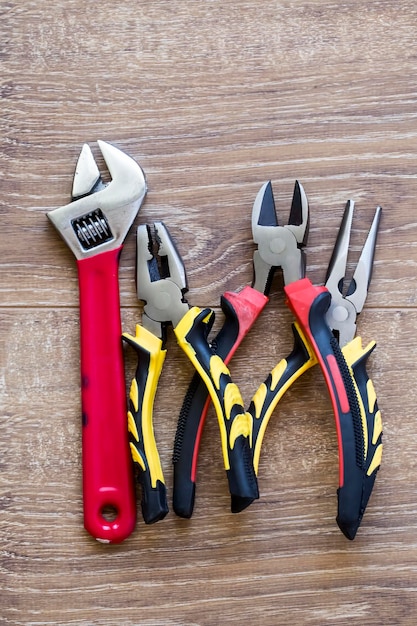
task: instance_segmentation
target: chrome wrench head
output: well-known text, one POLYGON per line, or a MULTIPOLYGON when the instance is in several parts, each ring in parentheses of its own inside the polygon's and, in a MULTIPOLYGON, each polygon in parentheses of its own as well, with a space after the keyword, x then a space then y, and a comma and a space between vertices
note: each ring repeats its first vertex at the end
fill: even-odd
POLYGON ((254 242, 258 244, 258 249, 254 254, 254 278, 253 287, 267 295, 269 291, 273 274, 277 267, 282 267, 284 283, 288 284, 304 277, 306 265, 305 254, 303 250, 308 238, 309 214, 308 200, 302 185, 296 180, 288 224, 279 227, 276 214, 272 186, 270 182, 265 183, 258 193, 254 203, 252 214, 252 230, 254 242))
POLYGON ((72 193, 73 201, 46 214, 57 229, 78 260, 87 258, 99 253, 115 249, 122 244, 142 204, 146 194, 146 183, 144 173, 136 161, 120 150, 105 141, 97 141, 98 145, 111 175, 111 181, 105 185, 101 180, 100 174, 88 144, 83 145, 77 164, 72 193))
POLYGON ((344 281, 346 272, 351 228, 355 203, 350 199, 346 205, 341 224, 328 269, 325 284, 332 296, 331 304, 326 315, 326 320, 329 326, 338 338, 341 348, 352 340, 356 332, 356 318, 363 309, 372 275, 372 271, 378 230, 381 217, 381 206, 377 208, 357 265, 350 283, 344 290, 344 281))
POLYGON ((145 302, 142 325, 155 335, 165 340, 166 327, 172 324, 174 328, 189 309, 189 305, 185 299, 185 294, 188 290, 186 275, 184 265, 166 226, 161 222, 153 223, 153 228, 149 225, 142 225, 138 227, 137 236, 137 295, 139 299, 145 302))

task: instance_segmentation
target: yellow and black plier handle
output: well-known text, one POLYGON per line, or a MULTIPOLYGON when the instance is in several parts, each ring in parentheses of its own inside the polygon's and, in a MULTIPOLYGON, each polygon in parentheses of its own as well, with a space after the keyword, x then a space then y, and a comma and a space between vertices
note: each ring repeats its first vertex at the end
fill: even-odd
POLYGON ((122 338, 135 350, 137 357, 136 373, 130 385, 128 416, 129 443, 133 462, 136 469, 137 478, 141 485, 142 499, 141 506, 144 520, 148 525, 164 518, 168 512, 168 507, 165 482, 159 454, 155 438, 153 424, 153 412, 155 396, 166 353, 161 340, 145 328, 137 324, 135 337, 125 332, 122 338))
POLYGON ((201 310, 193 306, 174 329, 179 344, 193 364, 196 370, 206 386, 214 406, 219 423, 223 457, 228 480, 231 497, 231 509, 234 514, 246 508, 253 500, 259 497, 257 482, 252 460, 253 438, 253 418, 244 408, 243 401, 238 387, 232 382, 229 370, 219 355, 215 354, 208 341, 208 336, 214 320, 214 312, 210 309, 201 310))

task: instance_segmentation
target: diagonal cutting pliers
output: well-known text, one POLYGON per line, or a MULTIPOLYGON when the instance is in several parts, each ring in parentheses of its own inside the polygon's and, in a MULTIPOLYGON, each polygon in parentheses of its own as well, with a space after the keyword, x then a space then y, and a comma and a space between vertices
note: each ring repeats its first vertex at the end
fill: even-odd
MULTIPOLYGON (((212 349, 227 365, 238 347, 257 319, 268 301, 272 285, 273 274, 261 256, 270 245, 272 246, 270 260, 282 267, 284 275, 289 283, 305 272, 305 258, 304 247, 307 242, 309 223, 309 210, 307 198, 303 187, 297 180, 295 183, 288 223, 282 226, 277 226, 275 210, 268 216, 264 210, 265 224, 269 223, 273 229, 273 243, 267 231, 254 234, 254 240, 258 245, 253 257, 253 278, 251 286, 247 286, 238 292, 226 292, 221 296, 220 303, 224 316, 224 321, 220 330, 211 342, 212 349)), ((173 505, 175 513, 181 517, 191 518, 194 506, 198 455, 202 431, 210 402, 210 398, 206 385, 196 371, 187 392, 180 413, 175 437, 173 458, 174 472, 173 505)), ((254 208, 254 212, 264 196, 259 193, 254 208)), ((265 189, 266 194, 273 194, 270 186, 265 189)))
POLYGON ((145 522, 150 523, 163 518, 168 511, 165 484, 153 430, 153 406, 158 382, 166 354, 165 345, 168 327, 172 325, 179 344, 185 352, 207 386, 216 410, 220 427, 223 455, 232 499, 231 506, 233 512, 238 512, 259 496, 256 477, 252 461, 251 438, 251 416, 244 411, 243 402, 236 386, 231 383, 229 372, 221 360, 215 356, 207 340, 214 318, 210 309, 202 311, 196 307, 190 308, 185 298, 187 283, 184 266, 167 229, 161 221, 152 226, 146 225, 139 226, 137 232, 137 296, 145 303, 141 325, 137 324, 135 337, 124 332, 123 338, 137 351, 138 363, 136 373, 131 385, 128 418, 132 456, 138 471, 138 478, 142 487, 142 510, 145 522))
MULTIPOLYGON (((271 183, 266 183, 261 189, 255 201, 252 216, 253 239, 259 244, 255 256, 258 272, 267 286, 271 284, 273 275, 278 267, 282 267, 287 301, 297 320, 293 325, 294 348, 290 355, 279 363, 254 395, 248 410, 253 419, 252 441, 254 469, 257 475, 261 445, 267 424, 274 409, 285 392, 298 377, 316 363, 320 364, 331 398, 337 429, 339 456, 338 525, 347 538, 354 539, 370 495, 381 460, 382 450, 382 424, 374 387, 366 372, 366 361, 375 346, 375 341, 363 348, 360 337, 355 337, 357 316, 363 308, 370 280, 381 209, 377 208, 374 219, 352 280, 346 291, 342 291, 346 265, 354 203, 348 201, 326 278, 326 287, 314 287, 305 276, 305 263, 296 265, 292 274, 285 271, 296 242, 282 238, 282 227, 278 227, 271 183)), ((191 448, 181 447, 182 455, 194 453, 191 448)), ((189 414, 188 419, 198 420, 198 416, 189 414)))

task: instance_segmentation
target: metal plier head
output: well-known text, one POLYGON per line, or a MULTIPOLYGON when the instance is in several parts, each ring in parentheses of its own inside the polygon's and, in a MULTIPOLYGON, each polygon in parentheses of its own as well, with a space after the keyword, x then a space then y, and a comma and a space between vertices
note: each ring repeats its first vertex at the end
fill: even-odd
POLYGON ((278 267, 282 268, 284 283, 288 284, 304 277, 306 265, 305 255, 303 248, 307 243, 309 224, 309 209, 307 197, 302 185, 296 180, 288 224, 279 227, 277 218, 271 182, 265 183, 258 193, 254 203, 252 214, 252 230, 254 242, 258 244, 258 248, 254 254, 254 278, 253 287, 267 295, 271 287, 272 279, 275 271, 278 267))
POLYGON ((184 296, 188 289, 184 264, 166 227, 162 222, 156 222, 152 225, 139 225, 137 232, 137 270, 136 275, 138 299, 145 301, 142 325, 165 342, 167 326, 171 325, 175 327, 188 310, 189 306, 184 296))
POLYGON ((353 200, 348 200, 330 262, 328 267, 325 285, 332 295, 331 304, 326 316, 327 323, 337 337, 341 348, 352 340, 356 332, 356 317, 363 309, 372 275, 372 270, 376 245, 377 234, 381 216, 381 206, 377 208, 357 265, 347 289, 344 285, 352 221, 354 209, 354 204, 353 200))

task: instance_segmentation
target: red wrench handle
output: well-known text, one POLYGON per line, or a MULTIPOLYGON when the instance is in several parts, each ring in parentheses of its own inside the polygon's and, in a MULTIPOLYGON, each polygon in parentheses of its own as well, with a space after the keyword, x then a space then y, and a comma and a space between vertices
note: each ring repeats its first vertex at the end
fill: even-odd
POLYGON ((131 459, 128 443, 126 396, 121 331, 120 303, 118 277, 118 265, 121 247, 77 261, 79 281, 80 310, 81 369, 82 401, 82 444, 84 523, 86 530, 96 539, 106 542, 119 543, 129 536, 135 527, 136 513, 131 459))

